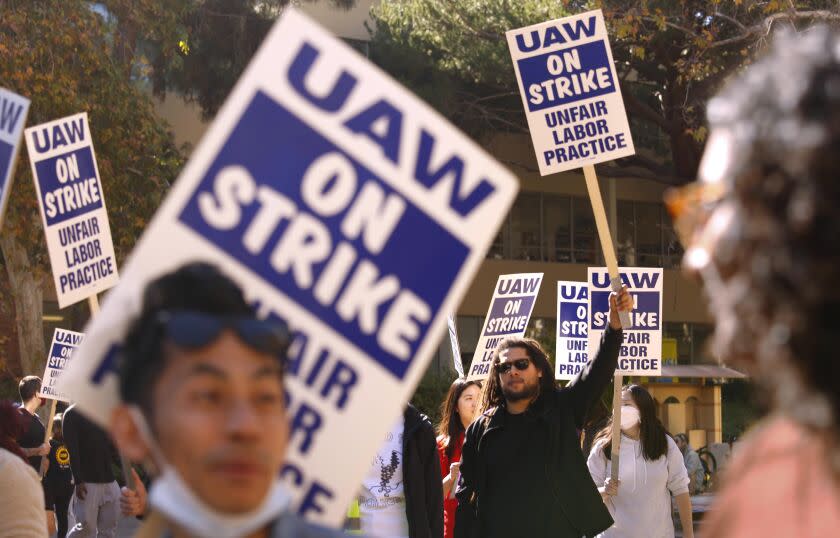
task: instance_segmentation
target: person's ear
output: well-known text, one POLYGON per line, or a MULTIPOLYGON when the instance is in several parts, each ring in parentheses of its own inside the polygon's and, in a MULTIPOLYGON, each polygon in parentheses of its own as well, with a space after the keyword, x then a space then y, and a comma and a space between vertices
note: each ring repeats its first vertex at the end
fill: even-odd
POLYGON ((111 419, 110 432, 116 444, 119 451, 127 456, 131 461, 139 463, 145 462, 151 458, 151 449, 148 445, 128 406, 120 403, 113 412, 111 419))

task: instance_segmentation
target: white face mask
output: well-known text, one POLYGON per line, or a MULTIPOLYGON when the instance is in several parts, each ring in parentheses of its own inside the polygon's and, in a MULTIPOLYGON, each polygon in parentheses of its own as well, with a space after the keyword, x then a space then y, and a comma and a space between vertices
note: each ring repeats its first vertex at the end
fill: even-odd
POLYGON ((173 466, 167 462, 152 435, 144 416, 139 409, 132 407, 130 412, 141 434, 153 453, 156 465, 161 471, 153 482, 149 492, 149 504, 166 518, 196 536, 202 538, 228 537, 238 538, 253 532, 269 523, 290 507, 291 496, 281 483, 279 476, 271 486, 261 506, 248 514, 230 515, 220 513, 208 506, 190 489, 173 466))
POLYGON ((623 405, 621 408, 621 430, 628 430, 640 423, 640 414, 638 409, 629 405, 623 405))

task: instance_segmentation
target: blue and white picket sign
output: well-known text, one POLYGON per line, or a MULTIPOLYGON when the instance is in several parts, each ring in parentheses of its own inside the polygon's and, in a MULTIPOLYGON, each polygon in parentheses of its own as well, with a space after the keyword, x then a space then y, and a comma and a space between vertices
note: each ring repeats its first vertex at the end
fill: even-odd
POLYGON ((113 287, 119 278, 103 190, 99 175, 87 113, 81 113, 25 129, 26 141, 48 249, 59 306, 63 308, 113 287))
MULTIPOLYGON (((663 268, 618 268, 622 283, 627 286, 634 303, 634 309, 630 314, 631 326, 624 329, 623 343, 620 350, 617 373, 624 375, 661 376, 662 330, 662 302, 663 268)), ((588 335, 589 349, 593 352, 597 351, 601 337, 609 321, 609 295, 611 291, 610 279, 606 268, 590 268, 588 270, 588 285, 590 301, 588 335)))
POLYGON ((52 340, 40 391, 38 395, 44 398, 62 401, 68 403, 72 402, 70 396, 58 387, 58 379, 69 366, 74 352, 84 339, 84 334, 63 329, 56 328, 52 340))
POLYGON ((284 477, 294 493, 296 510, 307 518, 339 526, 379 444, 419 382, 446 331, 446 316, 458 307, 519 187, 515 177, 442 117, 359 54, 291 7, 275 23, 122 269, 122 281, 104 300, 102 312, 86 330, 86 339, 62 384, 74 388, 79 407, 103 424, 118 401, 113 364, 119 344, 139 308, 146 283, 191 261, 213 262, 240 285, 262 315, 284 318, 295 332, 287 375, 291 436, 284 477))
POLYGON ((555 361, 555 378, 559 380, 573 380, 588 362, 588 318, 589 307, 588 288, 586 282, 558 281, 556 342, 555 361))
POLYGON ((464 372, 462 359, 455 321, 454 315, 450 314, 447 318, 447 323, 454 368, 460 378, 464 378, 464 372))
POLYGON ((14 176, 14 170, 20 146, 20 141, 25 125, 30 103, 29 100, 4 88, 0 87, 0 229, 2 229, 3 218, 8 201, 14 176))
POLYGON ((633 155, 635 152, 601 9, 509 31, 506 35, 541 175, 546 175, 633 155))
POLYGON ((488 376, 492 361, 493 352, 501 341, 508 337, 520 337, 524 336, 541 284, 543 273, 525 273, 521 274, 502 275, 498 278, 494 292, 467 376, 467 380, 481 380, 488 376))

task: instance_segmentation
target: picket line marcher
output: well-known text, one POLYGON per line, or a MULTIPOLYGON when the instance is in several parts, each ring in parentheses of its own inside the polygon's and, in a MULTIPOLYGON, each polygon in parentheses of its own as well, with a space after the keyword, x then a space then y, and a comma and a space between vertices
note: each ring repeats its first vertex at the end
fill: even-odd
MULTIPOLYGON (((41 388, 37 395, 43 398, 51 400, 45 432, 44 443, 48 443, 52 435, 53 421, 56 411, 57 401, 70 403, 71 399, 69 395, 59 390, 57 384, 58 378, 71 361, 73 352, 80 344, 84 337, 84 334, 64 329, 56 328, 51 343, 42 380, 41 388)), ((42 462, 45 457, 42 455, 42 462)))
POLYGON ((191 261, 212 262, 238 283, 261 315, 284 319, 294 331, 286 380, 291 443, 282 475, 291 489, 298 514, 323 523, 340 525, 381 438, 401 412, 446 330, 446 315, 456 309, 519 188, 515 177, 443 118, 360 55, 291 7, 275 23, 125 264, 121 283, 110 293, 62 383, 83 385, 77 404, 97 422, 105 423, 118 399, 113 363, 128 325, 138 311, 144 286, 151 280, 191 261), (353 440, 348 442, 347 425, 353 425, 353 440))
MULTIPOLYGON (((615 292, 621 288, 617 260, 595 171, 594 164, 632 155, 635 151, 613 60, 606 27, 601 9, 505 32, 507 39, 541 175, 549 174, 582 167, 602 249, 615 292)), ((613 433, 612 454, 612 478, 617 479, 620 431, 616 425, 613 433)), ((613 413, 617 423, 620 416, 619 395, 623 377, 618 373, 615 379, 613 413)), ((620 313, 622 328, 630 325, 627 313, 620 313)))

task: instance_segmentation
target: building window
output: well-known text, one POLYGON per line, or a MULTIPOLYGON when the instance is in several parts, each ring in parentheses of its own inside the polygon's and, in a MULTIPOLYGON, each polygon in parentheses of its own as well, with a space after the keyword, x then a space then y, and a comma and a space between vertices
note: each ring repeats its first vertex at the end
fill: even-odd
POLYGON ((548 261, 567 263, 573 262, 572 245, 572 215, 571 200, 570 196, 545 195, 543 203, 545 228, 545 249, 548 261))
POLYGON ((573 261, 576 263, 594 265, 599 262, 600 256, 599 243, 594 216, 589 198, 575 197, 573 200, 573 261))
POLYGON ((636 227, 635 220, 634 203, 630 201, 623 201, 619 200, 617 203, 617 236, 615 240, 619 265, 626 267, 634 267, 637 265, 636 256, 636 227))
POLYGON ((635 202, 634 206, 635 220, 635 242, 637 265, 645 267, 662 267, 663 257, 662 226, 662 204, 635 202))
MULTIPOLYGON (((542 193, 525 192, 520 194, 503 223, 487 255, 491 259, 512 259, 595 265, 603 263, 598 235, 591 204, 588 198, 542 193)), ((615 239, 619 264, 628 267, 679 267, 682 250, 664 206, 657 203, 620 200, 617 204, 617 233, 615 239)))
POLYGON ((663 338, 671 338, 677 341, 677 364, 717 364, 716 360, 709 354, 707 347, 707 341, 713 330, 712 326, 708 324, 681 322, 663 322, 663 338))
POLYGON ((510 216, 511 243, 513 258, 523 260, 542 260, 541 249, 542 215, 541 206, 543 197, 537 193, 521 193, 511 211, 510 216))

